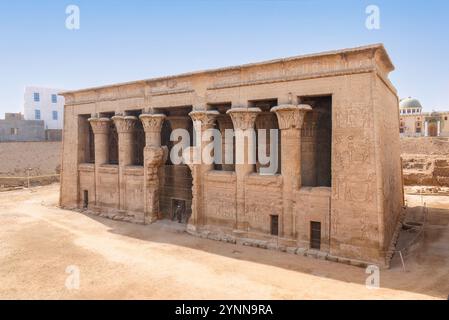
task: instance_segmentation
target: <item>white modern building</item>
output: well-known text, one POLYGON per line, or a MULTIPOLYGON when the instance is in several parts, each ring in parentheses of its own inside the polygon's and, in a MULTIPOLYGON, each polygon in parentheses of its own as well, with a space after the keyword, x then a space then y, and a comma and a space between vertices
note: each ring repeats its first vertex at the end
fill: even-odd
POLYGON ((26 120, 44 120, 46 130, 61 129, 63 128, 63 119, 64 97, 57 94, 63 90, 48 88, 30 86, 25 88, 24 99, 24 116, 26 120))

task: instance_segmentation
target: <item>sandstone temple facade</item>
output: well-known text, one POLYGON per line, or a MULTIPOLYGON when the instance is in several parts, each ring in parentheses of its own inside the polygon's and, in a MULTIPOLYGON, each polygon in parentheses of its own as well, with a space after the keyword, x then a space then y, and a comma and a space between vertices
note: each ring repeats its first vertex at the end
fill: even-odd
MULTIPOLYGON (((151 223, 160 219, 169 219, 185 224, 188 232, 217 239, 249 243, 327 257, 331 260, 372 263, 382 266, 388 265, 401 217, 403 202, 400 156, 398 96, 387 76, 394 68, 382 44, 289 58, 213 70, 209 70, 62 93, 65 99, 60 205, 67 208, 85 209, 111 218, 141 223, 151 223), (182 128, 192 133, 199 129, 218 128, 222 133, 226 129, 279 129, 279 170, 272 174, 260 174, 261 163, 215 164, 203 163, 173 164, 168 156, 175 143, 169 138, 173 129, 182 128)), ((251 148, 258 136, 244 144, 244 148, 251 148)), ((191 151, 199 151, 197 142, 191 141, 191 151)), ((231 144, 223 142, 224 149, 231 144)))

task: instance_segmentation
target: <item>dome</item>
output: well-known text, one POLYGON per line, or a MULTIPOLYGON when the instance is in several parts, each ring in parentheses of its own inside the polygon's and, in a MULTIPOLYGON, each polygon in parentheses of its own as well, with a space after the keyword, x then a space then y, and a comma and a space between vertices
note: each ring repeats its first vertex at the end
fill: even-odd
POLYGON ((400 109, 422 109, 421 103, 417 99, 409 97, 408 98, 402 99, 399 104, 400 109))

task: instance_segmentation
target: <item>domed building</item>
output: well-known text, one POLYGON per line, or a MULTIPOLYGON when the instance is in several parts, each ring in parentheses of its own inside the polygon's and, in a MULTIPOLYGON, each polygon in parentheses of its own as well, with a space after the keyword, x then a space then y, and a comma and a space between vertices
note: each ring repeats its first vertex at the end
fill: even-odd
POLYGON ((409 97, 408 98, 402 99, 400 102, 399 106, 400 110, 400 114, 421 114, 422 110, 422 106, 418 99, 413 98, 409 97))
POLYGON ((409 97, 400 100, 399 104, 400 126, 400 133, 401 137, 437 136, 449 136, 449 125, 448 120, 449 112, 439 112, 435 111, 429 112, 422 112, 422 106, 419 100, 415 98, 409 97))

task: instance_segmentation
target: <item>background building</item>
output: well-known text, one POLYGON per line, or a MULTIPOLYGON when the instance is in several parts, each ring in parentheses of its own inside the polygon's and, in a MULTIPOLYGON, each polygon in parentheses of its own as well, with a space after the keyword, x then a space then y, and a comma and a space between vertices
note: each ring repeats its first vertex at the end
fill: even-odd
POLYGON ((9 141, 41 141, 45 140, 45 132, 44 121, 40 120, 25 120, 23 115, 20 113, 5 113, 5 119, 0 119, 0 142, 9 141))
POLYGON ((437 136, 449 136, 449 112, 445 111, 441 112, 436 111, 428 112, 422 112, 422 106, 418 99, 409 97, 401 100, 399 105, 400 121, 400 135, 404 137, 437 136))
POLYGON ((46 133, 45 134, 47 140, 60 140, 63 126, 63 117, 64 97, 58 95, 59 89, 46 88, 40 87, 26 87, 24 95, 24 116, 26 120, 44 120, 46 133))

